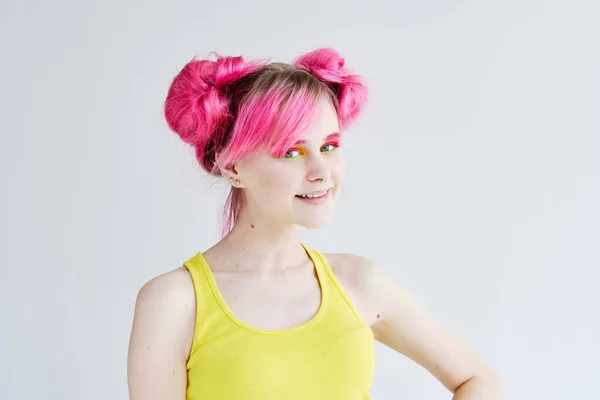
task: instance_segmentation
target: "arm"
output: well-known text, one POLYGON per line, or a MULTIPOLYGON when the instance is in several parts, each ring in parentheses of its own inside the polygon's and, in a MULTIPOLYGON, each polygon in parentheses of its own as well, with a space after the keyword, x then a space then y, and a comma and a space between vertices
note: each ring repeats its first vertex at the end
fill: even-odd
POLYGON ((181 268, 152 279, 140 289, 137 298, 129 347, 127 368, 129 395, 131 400, 163 400, 186 399, 187 373, 186 365, 193 337, 195 318, 195 296, 192 282, 187 272, 181 268))
POLYGON ((453 400, 496 400, 502 398, 501 382, 494 372, 473 352, 437 320, 412 293, 394 278, 394 276, 372 261, 363 258, 361 270, 363 288, 381 315, 378 322, 372 327, 376 340, 412 359, 431 373, 450 391, 454 394, 453 400))

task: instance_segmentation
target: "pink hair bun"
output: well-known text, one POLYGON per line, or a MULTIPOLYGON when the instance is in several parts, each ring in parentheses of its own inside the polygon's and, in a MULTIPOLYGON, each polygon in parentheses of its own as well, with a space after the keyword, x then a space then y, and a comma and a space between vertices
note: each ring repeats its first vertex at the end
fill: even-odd
POLYGON ((221 128, 227 121, 229 117, 229 98, 221 93, 220 89, 226 85, 232 83, 263 66, 262 62, 247 62, 241 57, 222 57, 215 53, 210 53, 218 56, 217 60, 197 60, 195 56, 173 79, 165 101, 164 112, 168 126, 182 138, 185 142, 194 146, 200 151, 204 150, 213 133, 221 128))
POLYGON ((367 89, 361 77, 350 72, 345 66, 345 60, 335 49, 329 48, 322 48, 303 55, 294 60, 293 64, 310 72, 318 78, 323 81, 333 85, 337 89, 339 98, 339 108, 338 112, 342 128, 348 127, 357 118, 367 99, 367 89))

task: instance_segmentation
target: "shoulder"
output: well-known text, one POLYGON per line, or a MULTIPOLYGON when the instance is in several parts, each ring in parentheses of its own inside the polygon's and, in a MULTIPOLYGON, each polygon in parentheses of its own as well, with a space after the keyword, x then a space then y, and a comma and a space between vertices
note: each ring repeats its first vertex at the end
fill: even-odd
POLYGON ((151 398, 184 397, 187 379, 186 370, 186 363, 189 358, 195 325, 195 296, 191 278, 184 266, 151 279, 142 286, 137 295, 135 310, 128 352, 128 380, 130 396, 133 399, 151 398))
POLYGON ((390 309, 396 310, 398 306, 409 303, 412 299, 412 294, 391 272, 377 261, 357 254, 345 253, 329 253, 324 255, 327 259, 336 278, 350 291, 354 293, 356 299, 364 304, 374 313, 379 316, 377 322, 384 320, 390 313, 390 309))
POLYGON ((367 293, 377 285, 379 281, 389 279, 390 275, 379 263, 369 258, 357 254, 347 253, 328 253, 323 255, 325 256, 332 270, 338 279, 342 280, 356 290, 360 290, 361 293, 367 293))
POLYGON ((184 266, 152 278, 142 286, 137 295, 137 305, 142 306, 155 306, 160 304, 164 305, 179 306, 184 306, 190 301, 195 300, 193 283, 190 274, 184 266))
POLYGON ((136 299, 134 321, 134 327, 137 332, 144 335, 160 332, 174 342, 182 345, 184 352, 189 350, 194 329, 196 304, 194 287, 190 274, 184 266, 152 278, 140 288, 136 299))
POLYGON ((331 268, 332 272, 340 283, 356 307, 364 322, 371 326, 378 322, 383 312, 381 296, 378 292, 383 287, 381 282, 389 279, 389 275, 381 265, 369 258, 357 254, 347 253, 327 253, 323 254, 331 268))
POLYGON ((372 259, 356 254, 327 254, 326 256, 335 274, 355 291, 361 299, 369 304, 371 308, 376 310, 380 317, 377 322, 381 322, 392 314, 397 314, 398 310, 407 310, 407 306, 415 303, 416 299, 409 289, 390 271, 378 262, 372 259))

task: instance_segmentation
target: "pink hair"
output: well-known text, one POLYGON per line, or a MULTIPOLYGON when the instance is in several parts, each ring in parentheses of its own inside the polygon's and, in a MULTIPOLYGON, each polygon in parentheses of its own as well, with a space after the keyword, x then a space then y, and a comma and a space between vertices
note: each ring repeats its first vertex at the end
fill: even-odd
MULTIPOLYGON (((265 60, 247 61, 240 57, 224 57, 215 53, 217 60, 198 60, 194 57, 174 78, 168 91, 164 106, 165 117, 169 127, 187 143, 195 147, 196 157, 203 169, 214 176, 220 176, 220 170, 216 164, 227 165, 264 149, 274 156, 282 156, 309 128, 316 117, 317 104, 324 98, 329 100, 336 109, 341 130, 347 128, 356 120, 366 101, 367 91, 362 79, 345 68, 345 60, 335 49, 322 48, 300 56, 290 64, 276 62, 271 64, 265 60)), ((242 190, 233 186, 225 204, 223 235, 230 231, 237 220, 243 200, 242 190)))

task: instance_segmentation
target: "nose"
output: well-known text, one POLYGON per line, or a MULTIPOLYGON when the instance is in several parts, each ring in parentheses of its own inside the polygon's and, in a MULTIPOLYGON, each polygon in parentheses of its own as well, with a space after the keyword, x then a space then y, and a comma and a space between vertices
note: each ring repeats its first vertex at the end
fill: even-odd
POLYGON ((331 181, 331 168, 326 161, 324 156, 320 155, 312 157, 308 164, 307 179, 312 182, 324 182, 331 181))

